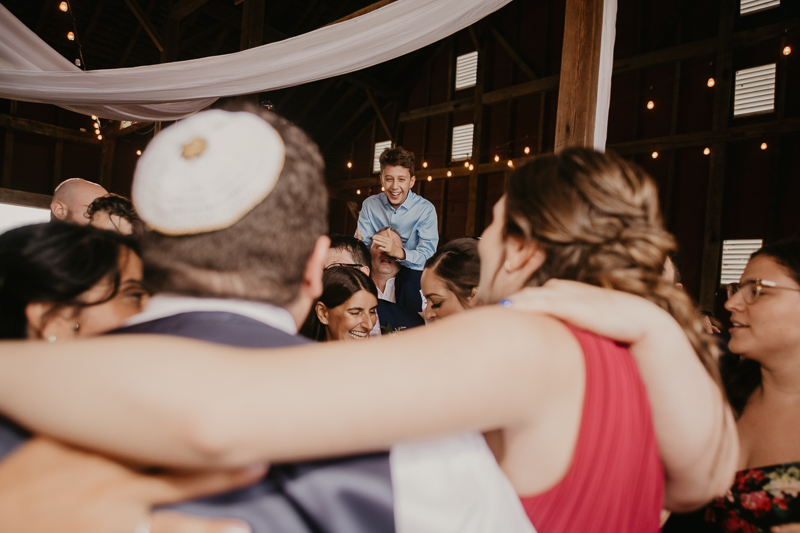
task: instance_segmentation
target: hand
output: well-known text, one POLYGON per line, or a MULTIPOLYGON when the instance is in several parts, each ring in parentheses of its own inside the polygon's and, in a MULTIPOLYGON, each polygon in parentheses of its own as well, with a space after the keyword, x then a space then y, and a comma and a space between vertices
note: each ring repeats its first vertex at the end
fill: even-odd
MULTIPOLYGON (((12 531, 16 533, 46 533, 56 531, 68 533, 133 533, 138 525, 147 520, 153 505, 176 503, 249 485, 264 475, 265 467, 234 471, 179 475, 145 475, 114 461, 43 438, 33 438, 0 462, 0 531, 12 531)), ((250 530, 248 524, 232 520, 209 520, 167 511, 159 511, 152 514, 151 533, 244 533, 250 530)))
POLYGON ((387 235, 375 235, 372 241, 373 245, 380 251, 392 257, 399 259, 405 259, 405 250, 395 242, 393 238, 387 235))
POLYGON ((633 345, 654 328, 654 323, 667 317, 672 320, 667 313, 648 300, 625 292, 602 288, 574 281, 551 279, 541 287, 523 289, 500 303, 506 307, 511 306, 516 310, 536 312, 548 314, 578 327, 617 341, 633 345))
POLYGON ((357 229, 356 234, 356 238, 361 241, 363 241, 361 234, 360 229, 357 229))

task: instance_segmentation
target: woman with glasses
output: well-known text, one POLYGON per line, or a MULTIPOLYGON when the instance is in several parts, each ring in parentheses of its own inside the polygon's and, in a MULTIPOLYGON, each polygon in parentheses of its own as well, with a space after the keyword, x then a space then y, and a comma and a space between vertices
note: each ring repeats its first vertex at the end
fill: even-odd
POLYGON ((724 373, 726 387, 732 406, 736 412, 741 448, 739 471, 728 495, 717 499, 710 505, 706 514, 707 520, 716 522, 725 532, 800 531, 800 356, 800 239, 796 238, 764 246, 752 255, 739 283, 730 284, 725 308, 731 312, 729 351, 740 356, 739 361, 724 373))
POLYGON ((323 276, 323 293, 313 307, 300 331, 302 335, 316 341, 347 340, 367 340, 377 320, 377 309, 378 303, 377 290, 373 281, 357 268, 346 266, 332 266, 325 270, 323 276))

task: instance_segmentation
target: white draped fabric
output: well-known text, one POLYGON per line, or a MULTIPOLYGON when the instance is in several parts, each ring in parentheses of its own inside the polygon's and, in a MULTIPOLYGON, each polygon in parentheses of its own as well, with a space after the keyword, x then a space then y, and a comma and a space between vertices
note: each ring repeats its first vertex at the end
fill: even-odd
POLYGON ((17 100, 54 104, 82 113, 120 120, 149 121, 178 119, 210 105, 216 98, 284 88, 352 72, 390 60, 428 45, 469 26, 507 4, 512 0, 399 0, 384 7, 359 17, 278 42, 231 54, 157 65, 110 70, 82 71, 50 47, 0 5, 0 97, 17 100))

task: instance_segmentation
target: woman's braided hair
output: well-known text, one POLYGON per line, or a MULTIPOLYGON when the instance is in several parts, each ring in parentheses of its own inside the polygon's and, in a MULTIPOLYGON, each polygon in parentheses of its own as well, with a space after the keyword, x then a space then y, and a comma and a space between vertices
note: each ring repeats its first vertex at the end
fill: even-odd
POLYGON ((545 262, 529 279, 528 286, 540 286, 550 278, 568 279, 627 292, 646 298, 670 313, 682 327, 707 371, 719 382, 716 345, 704 331, 691 300, 685 292, 661 277, 667 254, 676 250, 675 239, 663 227, 658 203, 657 186, 643 170, 615 155, 575 148, 557 154, 538 157, 512 174, 507 181, 505 234, 537 242, 546 253, 545 262))

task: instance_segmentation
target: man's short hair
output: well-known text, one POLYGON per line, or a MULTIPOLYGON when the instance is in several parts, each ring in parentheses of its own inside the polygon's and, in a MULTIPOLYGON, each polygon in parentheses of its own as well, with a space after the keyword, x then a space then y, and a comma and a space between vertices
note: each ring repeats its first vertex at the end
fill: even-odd
POLYGON ((364 266, 370 267, 371 261, 369 249, 361 240, 355 237, 346 235, 331 235, 330 249, 333 249, 346 252, 351 256, 354 262, 364 266))
POLYGON ((115 215, 129 222, 133 231, 133 235, 138 235, 141 231, 142 222, 137 213, 131 200, 122 196, 113 193, 109 193, 94 200, 87 208, 86 216, 90 219, 98 212, 106 212, 110 215, 115 215))
MULTIPOLYGON (((324 179, 324 161, 315 143, 299 128, 273 113, 249 105, 226 107, 226 111, 247 111, 259 116, 276 130, 285 144, 285 159, 280 176, 271 193, 240 220, 227 228, 202 234, 173 236, 146 229, 142 244, 146 286, 154 293, 165 292, 204 297, 236 298, 266 302, 278 306, 285 306, 297 298, 307 262, 319 237, 327 232, 328 197, 324 179)), ((227 155, 234 160, 248 155, 233 152, 227 155)))
POLYGON ((392 232, 400 238, 402 243, 402 236, 397 228, 396 228, 392 226, 385 226, 375 232, 375 236, 376 235, 383 232, 388 230, 388 231, 392 232))
POLYGON ((413 153, 399 146, 394 148, 390 148, 383 151, 379 158, 381 174, 386 166, 399 166, 408 170, 411 177, 415 177, 415 157, 413 153))

